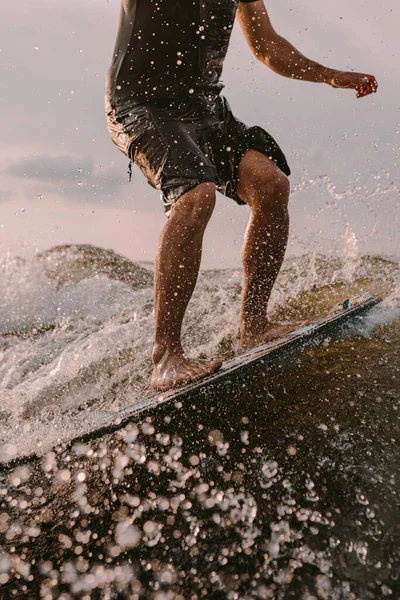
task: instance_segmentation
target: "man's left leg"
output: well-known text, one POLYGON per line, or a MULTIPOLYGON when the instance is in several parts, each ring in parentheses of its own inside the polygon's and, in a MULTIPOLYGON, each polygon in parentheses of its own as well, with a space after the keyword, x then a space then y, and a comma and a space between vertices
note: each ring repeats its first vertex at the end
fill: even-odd
POLYGON ((289 228, 288 204, 290 187, 288 179, 274 163, 264 155, 254 150, 248 150, 239 164, 237 195, 250 206, 251 214, 246 232, 243 250, 244 282, 243 300, 240 329, 242 347, 249 348, 285 335, 298 327, 300 323, 272 323, 267 320, 267 308, 272 289, 282 264, 287 244, 289 228))

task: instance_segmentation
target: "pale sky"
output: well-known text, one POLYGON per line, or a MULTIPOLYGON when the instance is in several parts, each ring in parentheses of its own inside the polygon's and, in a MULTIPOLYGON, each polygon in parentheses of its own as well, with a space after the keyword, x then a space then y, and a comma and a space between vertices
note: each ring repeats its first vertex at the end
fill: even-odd
MULTIPOLYGON (((21 254, 63 243, 90 243, 110 248, 135 260, 153 260, 157 238, 165 220, 158 192, 150 188, 137 168, 129 185, 126 173, 128 161, 111 142, 104 119, 104 84, 113 49, 119 13, 119 0, 30 0, 24 3, 0 0, 1 129, 0 170, 0 253, 21 254)), ((400 5, 398 0, 359 0, 330 2, 266 0, 274 27, 310 58, 334 68, 362 71, 376 75, 380 86, 378 95, 357 100, 351 91, 333 89, 326 85, 296 82, 280 77, 254 60, 238 29, 234 31, 223 74, 225 93, 235 114, 249 125, 260 124, 278 140, 292 168, 291 186, 326 175, 337 188, 329 188, 328 183, 304 184, 302 191, 293 194, 291 208, 293 231, 291 250, 319 249, 330 244, 333 237, 343 235, 348 223, 364 251, 394 253, 398 252, 399 151, 400 91, 399 68, 399 41, 400 5)), ((205 241, 203 266, 233 266, 240 263, 240 246, 249 210, 220 196, 205 241)))

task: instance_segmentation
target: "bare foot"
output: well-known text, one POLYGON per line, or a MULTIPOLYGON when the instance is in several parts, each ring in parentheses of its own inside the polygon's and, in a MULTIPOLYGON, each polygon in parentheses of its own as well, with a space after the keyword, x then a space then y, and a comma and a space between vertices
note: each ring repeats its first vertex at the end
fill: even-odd
POLYGON ((188 359, 180 354, 167 353, 157 362, 155 362, 152 378, 152 386, 157 391, 165 391, 171 388, 177 387, 186 383, 192 382, 202 378, 220 369, 222 361, 218 360, 210 361, 197 359, 197 360, 188 359))
POLYGON ((267 326, 263 332, 255 334, 247 333, 241 333, 241 344, 243 348, 250 349, 258 345, 271 342, 279 338, 287 336, 289 333, 306 326, 311 323, 308 321, 299 321, 297 322, 288 322, 290 323, 282 322, 269 322, 267 326))

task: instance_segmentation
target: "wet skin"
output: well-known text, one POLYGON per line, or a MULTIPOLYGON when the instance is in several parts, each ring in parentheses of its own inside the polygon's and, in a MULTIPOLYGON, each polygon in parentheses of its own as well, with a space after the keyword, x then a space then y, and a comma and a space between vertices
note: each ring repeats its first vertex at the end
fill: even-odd
MULTIPOLYGON (((151 383, 156 391, 163 391, 199 379, 219 369, 222 361, 191 360, 185 357, 180 341, 183 317, 197 280, 200 264, 203 235, 215 205, 215 186, 211 183, 205 183, 184 194, 174 208, 161 235, 156 258, 155 281, 155 308, 156 328, 153 355, 154 370, 151 383)), ((239 166, 238 196, 250 206, 250 216, 243 247, 244 289, 240 328, 241 345, 247 349, 264 342, 272 341, 304 325, 304 323, 270 323, 267 317, 267 308, 272 288, 281 267, 287 243, 289 224, 288 208, 289 190, 288 179, 270 159, 253 150, 248 150, 239 166)))
POLYGON ((361 73, 346 72, 336 71, 330 83, 334 87, 348 89, 354 89, 356 92, 356 97, 360 98, 377 92, 378 86, 376 78, 372 75, 368 75, 361 73))
POLYGON ((243 348, 250 349, 260 344, 267 343, 286 336, 290 333, 305 326, 310 324, 310 321, 303 321, 282 323, 284 322, 267 322, 264 330, 254 335, 241 335, 241 344, 243 348))
POLYGON ((152 385, 156 391, 165 391, 174 387, 198 380, 220 369, 223 361, 217 360, 212 361, 202 360, 193 360, 185 358, 183 353, 179 353, 166 352, 162 357, 155 365, 152 378, 152 385))

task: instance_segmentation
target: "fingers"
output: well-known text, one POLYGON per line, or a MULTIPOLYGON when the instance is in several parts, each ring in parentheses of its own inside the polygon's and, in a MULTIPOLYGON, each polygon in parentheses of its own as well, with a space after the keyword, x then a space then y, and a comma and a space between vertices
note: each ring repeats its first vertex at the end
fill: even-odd
POLYGON ((378 86, 377 80, 372 76, 364 76, 363 81, 355 86, 357 99, 377 92, 378 86))
POLYGON ((378 86, 376 78, 372 75, 367 75, 362 73, 344 72, 338 72, 332 81, 331 86, 350 89, 355 89, 357 98, 360 98, 377 92, 378 86))

